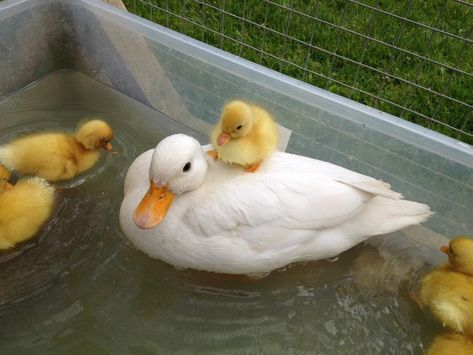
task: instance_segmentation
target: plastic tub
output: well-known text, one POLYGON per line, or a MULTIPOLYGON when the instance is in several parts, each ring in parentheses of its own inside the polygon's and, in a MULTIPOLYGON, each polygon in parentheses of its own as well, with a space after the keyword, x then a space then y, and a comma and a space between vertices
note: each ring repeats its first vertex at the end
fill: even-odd
MULTIPOLYGON (((0 97, 7 107, 15 107, 14 93, 49 74, 56 90, 36 94, 35 109, 40 117, 51 117, 40 109, 52 102, 67 102, 71 106, 115 112, 118 120, 129 120, 138 131, 148 121, 162 128, 151 147, 164 135, 183 130, 204 141, 211 123, 216 122, 222 103, 232 98, 243 98, 266 107, 289 132, 287 151, 329 161, 388 182, 409 199, 429 204, 436 214, 421 227, 408 229, 395 238, 411 238, 409 242, 432 246, 429 253, 446 237, 473 231, 473 147, 395 117, 303 83, 239 58, 97 1, 87 0, 17 0, 0 2, 0 97), (96 100, 97 94, 108 98, 106 102, 96 100), (106 87, 111 88, 115 94, 108 96, 106 87)), ((329 283, 332 265, 321 265, 322 277, 316 285, 308 286, 304 281, 315 272, 299 267, 274 276, 257 285, 244 281, 219 279, 217 287, 211 276, 177 271, 158 261, 150 260, 127 245, 116 230, 117 237, 108 253, 100 252, 94 261, 86 259, 89 265, 55 269, 47 280, 47 291, 24 295, 24 301, 10 299, 0 307, 0 319, 8 325, 0 335, 1 346, 8 344, 6 351, 39 349, 58 353, 80 348, 80 338, 85 341, 84 351, 120 351, 128 346, 125 352, 158 351, 306 351, 338 349, 339 353, 352 351, 354 345, 361 352, 419 349, 421 342, 416 319, 411 324, 418 334, 404 344, 395 343, 399 333, 379 335, 380 343, 362 344, 362 339, 380 325, 363 313, 368 311, 348 305, 357 298, 343 300, 344 275, 352 274, 352 262, 361 258, 349 252, 341 264, 348 267, 339 273, 340 281, 329 283), (342 309, 356 319, 366 320, 366 332, 350 337, 343 325, 361 328, 346 319, 338 325, 336 316, 324 318, 318 303, 331 307, 330 294, 338 305, 332 312, 342 309), (25 331, 26 319, 15 321, 17 315, 34 317, 31 329, 25 331), (304 302, 323 323, 307 318, 304 302), (126 265, 118 274, 111 273, 111 268, 126 265), (97 287, 97 294, 89 297, 87 292, 93 292, 90 287, 97 287), (96 276, 81 278, 87 270, 96 276), (121 286, 113 286, 114 277, 121 286)), ((391 248, 389 236, 382 239, 375 248, 381 254, 391 248)), ((9 137, 5 118, 0 117, 0 143, 9 137)), ((381 257, 394 269, 402 269, 398 252, 397 257, 381 257)), ((120 142, 129 154, 139 154, 123 137, 120 142)), ((79 117, 84 111, 70 109, 69 114, 79 117)), ((0 267, 0 275, 9 271, 4 262, 0 267)), ((116 174, 118 185, 125 171, 116 174)), ((369 296, 362 299, 369 304, 369 296)))

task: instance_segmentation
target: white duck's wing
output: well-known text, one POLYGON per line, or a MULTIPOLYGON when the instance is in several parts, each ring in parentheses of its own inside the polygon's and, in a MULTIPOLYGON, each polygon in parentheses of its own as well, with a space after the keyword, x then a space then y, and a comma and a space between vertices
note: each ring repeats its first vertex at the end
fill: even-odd
POLYGON ((302 174, 290 172, 242 174, 228 180, 214 188, 207 186, 206 191, 189 205, 187 212, 182 221, 194 230, 198 230, 206 236, 227 235, 239 235, 252 239, 253 235, 247 235, 244 231, 251 230, 266 234, 259 237, 275 238, 279 235, 287 235, 288 231, 303 230, 313 230, 329 228, 343 223, 358 214, 373 195, 346 184, 335 181, 319 174, 302 174))
POLYGON ((402 198, 402 194, 391 190, 389 184, 371 177, 353 171, 331 163, 302 156, 281 152, 276 152, 262 165, 262 171, 270 172, 287 171, 296 171, 302 174, 309 174, 313 173, 326 176, 343 183, 357 188, 363 191, 391 199, 398 199, 402 198))
POLYGON ((154 149, 150 149, 137 157, 130 166, 127 172, 124 183, 124 192, 125 196, 131 191, 138 188, 147 188, 149 185, 149 170, 152 157, 154 149))

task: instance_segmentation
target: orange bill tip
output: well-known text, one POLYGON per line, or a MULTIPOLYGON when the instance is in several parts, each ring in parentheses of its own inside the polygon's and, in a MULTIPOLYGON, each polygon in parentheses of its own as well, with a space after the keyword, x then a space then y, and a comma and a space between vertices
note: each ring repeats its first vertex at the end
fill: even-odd
POLYGON ((108 151, 111 151, 112 149, 113 148, 111 143, 106 143, 103 148, 108 151))
POLYGON ((440 251, 441 251, 446 254, 448 255, 449 253, 449 247, 445 245, 440 247, 440 251))
POLYGON ((167 187, 151 183, 149 189, 136 209, 134 213, 134 221, 137 226, 142 229, 150 229, 155 227, 161 223, 168 211, 175 197, 174 193, 170 191, 167 187))

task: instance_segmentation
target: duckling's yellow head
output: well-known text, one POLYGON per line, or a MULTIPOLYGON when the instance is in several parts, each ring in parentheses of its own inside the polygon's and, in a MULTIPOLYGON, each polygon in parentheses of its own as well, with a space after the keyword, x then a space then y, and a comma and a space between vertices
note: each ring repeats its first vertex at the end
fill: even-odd
POLYGON ((85 149, 90 150, 95 150, 101 148, 108 150, 112 150, 112 146, 110 143, 114 135, 112 130, 110 126, 105 122, 101 120, 93 120, 86 122, 80 126, 76 134, 76 139, 85 149))
POLYGON ((217 145, 223 145, 229 141, 230 139, 244 137, 250 132, 253 122, 253 113, 251 107, 244 102, 236 100, 229 103, 225 106, 221 117, 222 131, 217 139, 217 145))
POLYGON ((441 250, 447 254, 449 258, 449 263, 452 268, 459 272, 465 273, 473 275, 473 239, 464 236, 460 236, 455 238, 450 241, 449 246, 442 246, 441 250))
POLYGON ((3 191, 12 187, 8 182, 11 176, 10 172, 4 167, 1 164, 0 166, 0 192, 4 192, 3 191))

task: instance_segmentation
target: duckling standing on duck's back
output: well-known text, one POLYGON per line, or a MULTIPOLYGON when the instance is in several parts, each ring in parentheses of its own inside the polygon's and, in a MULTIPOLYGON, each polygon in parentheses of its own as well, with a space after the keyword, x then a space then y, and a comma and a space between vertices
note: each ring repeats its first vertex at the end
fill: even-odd
POLYGON ((86 170, 90 169, 98 160, 100 156, 99 149, 112 150, 110 141, 113 137, 113 132, 111 128, 106 122, 99 120, 91 120, 81 125, 75 135, 69 133, 49 132, 29 135, 19 138, 8 144, 0 146, 0 162, 10 169, 24 174, 41 176, 49 181, 57 181, 70 179, 86 170))
POLYGON ((421 285, 421 300, 422 304, 427 306, 435 317, 445 326, 449 327, 455 331, 469 335, 473 335, 473 240, 466 237, 458 237, 451 240, 448 246, 444 246, 440 249, 447 254, 450 262, 432 271, 423 278, 421 285))
POLYGON ((34 236, 50 216, 53 208, 55 195, 54 188, 41 178, 35 177, 20 180, 15 186, 8 185, 9 173, 5 168, 0 165, 0 249, 8 249, 14 247, 16 243, 29 239, 34 236))
POLYGON ((260 107, 248 104, 242 101, 235 100, 224 106, 223 112, 219 121, 211 132, 210 139, 215 149, 208 154, 227 163, 235 163, 244 166, 248 172, 255 172, 258 168, 261 162, 276 150, 278 142, 278 129, 276 124, 268 112, 260 107))

